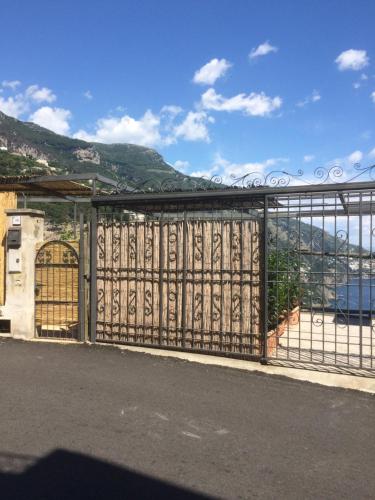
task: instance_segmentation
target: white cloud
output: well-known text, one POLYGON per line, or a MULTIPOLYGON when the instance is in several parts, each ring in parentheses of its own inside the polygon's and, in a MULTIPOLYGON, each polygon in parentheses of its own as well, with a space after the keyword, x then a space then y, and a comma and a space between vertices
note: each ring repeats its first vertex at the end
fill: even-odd
POLYGON ((306 155, 303 157, 303 161, 306 163, 312 162, 315 158, 315 156, 313 155, 306 155))
POLYGON ((375 146, 369 153, 368 155, 370 159, 371 157, 371 159, 374 158, 375 160, 375 146))
POLYGON ((356 150, 348 156, 348 160, 350 164, 353 164, 360 163, 363 157, 363 153, 359 150, 356 150))
POLYGON ((4 98, 0 96, 0 111, 10 116, 15 118, 19 118, 23 114, 28 111, 29 107, 27 102, 22 94, 18 94, 14 97, 4 98))
POLYGON ((84 92, 83 95, 86 99, 91 100, 93 99, 93 96, 91 91, 89 90, 88 90, 84 92))
POLYGON ((270 53, 278 51, 278 47, 274 46, 273 46, 268 42, 270 41, 266 41, 258 46, 258 47, 252 49, 249 55, 249 59, 254 59, 261 56, 264 56, 270 53))
POLYGON ((68 135, 70 128, 69 121, 72 115, 70 111, 66 109, 60 108, 52 108, 48 106, 43 106, 30 115, 29 120, 58 134, 64 135, 68 135))
POLYGON ((95 133, 91 134, 83 130, 79 130, 73 137, 93 142, 112 143, 131 143, 146 146, 155 146, 162 142, 159 130, 160 118, 152 113, 151 110, 147 110, 142 117, 138 120, 128 115, 120 117, 112 117, 102 118, 97 121, 95 133))
POLYGON ((47 103, 51 103, 55 101, 56 100, 56 96, 52 91, 52 90, 46 87, 40 87, 37 85, 30 85, 26 90, 25 94, 26 98, 28 98, 38 103, 47 102, 47 103))
POLYGON ((217 167, 213 166, 214 167, 204 170, 193 171, 192 173, 188 174, 193 177, 204 178, 210 179, 211 178, 215 175, 217 174, 217 167))
POLYGON ((311 97, 312 102, 316 102, 320 100, 321 98, 321 96, 319 92, 315 90, 314 90, 311 97))
POLYGON ((5 88, 9 88, 13 91, 22 83, 18 80, 3 80, 1 85, 5 88))
POLYGON ((368 76, 364 73, 362 73, 358 81, 353 83, 353 87, 356 89, 358 89, 368 80, 368 76))
POLYGON ((373 91, 370 96, 374 104, 375 104, 375 91, 373 91))
POLYGON ((185 174, 190 166, 190 163, 187 161, 181 160, 177 160, 173 165, 174 168, 179 171, 185 174))
POLYGON ((150 110, 148 110, 138 119, 126 114, 119 116, 108 116, 98 119, 92 131, 81 129, 76 132, 73 137, 92 142, 113 143, 131 143, 151 147, 160 146, 168 146, 177 142, 177 138, 188 141, 202 141, 209 142, 209 133, 207 125, 215 120, 204 111, 190 111, 176 124, 176 117, 183 112, 182 108, 176 105, 165 105, 157 115, 150 110))
POLYGON ((260 162, 251 162, 239 163, 231 162, 223 157, 219 154, 217 154, 210 168, 203 170, 193 172, 190 175, 197 177, 209 177, 216 176, 220 177, 223 183, 232 184, 237 179, 247 176, 249 181, 254 180, 255 178, 266 174, 268 169, 275 168, 279 165, 290 162, 288 158, 270 158, 260 162))
POLYGON ((218 79, 224 76, 229 68, 231 67, 231 63, 224 59, 220 59, 214 58, 194 73, 193 82, 198 84, 207 85, 213 85, 216 81, 218 79))
POLYGON ((307 96, 304 100, 298 102, 297 105, 299 107, 303 107, 311 103, 317 102, 322 99, 321 98, 320 92, 314 89, 311 95, 307 96))
MULTIPOLYGON (((26 113, 29 112, 32 107, 44 102, 51 103, 56 100, 56 96, 52 91, 46 87, 41 87, 35 84, 27 87, 25 91, 19 93, 13 96, 6 97, 0 97, 0 110, 12 117, 19 118, 26 113)), ((19 86, 21 82, 17 80, 9 81, 11 80, 4 80, 1 84, 3 88, 7 88, 13 91, 19 86)))
POLYGON ((183 110, 180 106, 174 105, 166 105, 162 107, 161 112, 162 114, 166 114, 171 116, 174 117, 181 113, 183 110))
POLYGON ((352 70, 357 71, 362 69, 369 64, 369 58, 367 54, 366 50, 360 50, 350 49, 342 52, 335 60, 335 61, 340 71, 348 70, 352 70))
POLYGON ((282 103, 282 99, 277 96, 273 98, 269 97, 262 92, 258 93, 253 92, 248 95, 241 93, 230 98, 226 98, 219 94, 213 88, 209 88, 201 97, 201 104, 203 108, 209 110, 233 112, 234 111, 240 111, 249 116, 264 116, 268 115, 273 111, 281 107, 282 103))
POLYGON ((211 123, 214 121, 212 117, 210 117, 203 111, 190 111, 187 115, 183 122, 178 125, 174 127, 174 136, 177 138, 182 138, 188 141, 201 141, 210 142, 209 132, 207 127, 207 123, 211 123))

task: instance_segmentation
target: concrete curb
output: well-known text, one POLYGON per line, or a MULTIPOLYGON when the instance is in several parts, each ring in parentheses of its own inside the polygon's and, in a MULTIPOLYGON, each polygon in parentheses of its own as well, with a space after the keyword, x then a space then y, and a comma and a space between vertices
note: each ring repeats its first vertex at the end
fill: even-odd
MULTIPOLYGON (((148 354, 156 356, 171 357, 197 363, 239 369, 254 372, 260 372, 269 375, 273 375, 282 376, 297 380, 318 384, 329 387, 333 387, 361 391, 375 395, 375 378, 368 378, 361 376, 321 372, 304 369, 291 368, 268 365, 262 365, 257 362, 241 360, 216 356, 183 352, 179 352, 166 350, 133 346, 116 345, 116 347, 123 350, 148 354)), ((103 346, 109 344, 99 344, 103 346)))
MULTIPOLYGON (((273 375, 282 376, 297 380, 318 384, 329 387, 333 387, 360 391, 372 394, 375 394, 375 378, 367 378, 363 376, 358 376, 317 371, 268 365, 262 365, 257 362, 208 355, 151 348, 103 343, 98 342, 94 344, 87 342, 83 343, 72 340, 40 339, 14 339, 24 341, 40 343, 53 343, 63 345, 97 345, 119 349, 133 352, 137 352, 162 357, 170 357, 196 363, 225 367, 273 375)), ((0 338, 13 338, 8 335, 0 335, 0 338)))

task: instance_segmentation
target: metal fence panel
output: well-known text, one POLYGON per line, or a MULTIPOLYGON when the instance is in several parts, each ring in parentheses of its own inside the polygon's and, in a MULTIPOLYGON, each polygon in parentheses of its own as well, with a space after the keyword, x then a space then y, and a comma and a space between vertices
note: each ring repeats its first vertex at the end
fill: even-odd
POLYGON ((268 210, 268 333, 268 359, 348 368, 373 369, 375 365, 375 335, 373 314, 375 297, 374 262, 373 250, 375 234, 374 224, 375 192, 371 190, 350 190, 317 192, 277 195, 268 210))
POLYGON ((130 214, 119 208, 114 210, 100 211, 97 224, 96 295, 96 340, 222 353, 228 353, 259 356, 261 347, 260 328, 260 288, 259 263, 260 241, 258 216, 245 213, 240 210, 214 213, 207 211, 189 213, 185 210, 171 214, 130 214))

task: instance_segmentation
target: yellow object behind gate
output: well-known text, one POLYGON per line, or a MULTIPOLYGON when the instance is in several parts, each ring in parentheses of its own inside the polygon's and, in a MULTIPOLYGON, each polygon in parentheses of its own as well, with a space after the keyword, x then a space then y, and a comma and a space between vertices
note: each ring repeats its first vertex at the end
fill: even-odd
POLYGON ((12 209, 17 208, 17 197, 16 193, 12 192, 0 192, 0 305, 5 305, 5 276, 6 264, 5 260, 6 252, 6 244, 7 222, 7 217, 5 211, 7 209, 12 209))

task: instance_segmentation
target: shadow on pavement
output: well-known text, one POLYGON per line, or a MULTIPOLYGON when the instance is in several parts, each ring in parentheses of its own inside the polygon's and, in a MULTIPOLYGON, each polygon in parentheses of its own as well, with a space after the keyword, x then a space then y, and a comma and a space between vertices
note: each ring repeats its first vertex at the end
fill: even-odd
POLYGON ((196 500, 211 498, 173 485, 82 454, 61 450, 57 450, 36 461, 30 457, 12 454, 0 453, 0 495, 2 500, 69 500, 88 499, 92 500, 133 499, 161 499, 171 498, 196 500))

